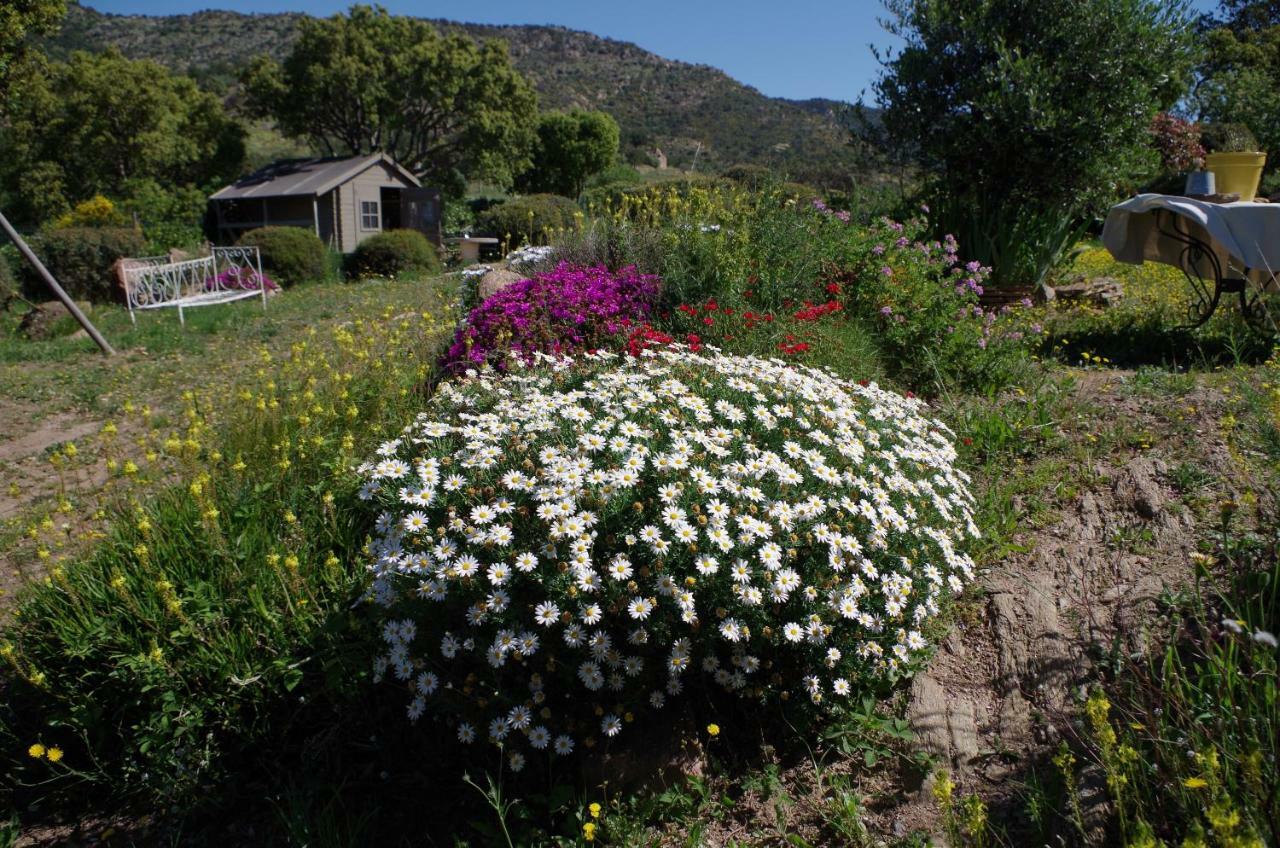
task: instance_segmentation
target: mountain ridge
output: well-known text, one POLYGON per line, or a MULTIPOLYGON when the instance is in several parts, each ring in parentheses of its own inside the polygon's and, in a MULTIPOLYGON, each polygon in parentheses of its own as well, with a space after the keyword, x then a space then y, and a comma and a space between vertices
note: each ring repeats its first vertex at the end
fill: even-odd
MULTIPOLYGON (((673 167, 688 167, 694 160, 711 171, 742 162, 776 167, 792 178, 829 186, 843 182, 858 168, 834 101, 821 98, 800 101, 769 97, 712 66, 667 59, 628 42, 555 25, 495 25, 424 19, 442 29, 460 31, 477 38, 500 38, 508 43, 513 63, 533 81, 543 109, 592 108, 610 112, 621 125, 624 158, 636 163, 660 147, 673 167)), ((215 10, 168 16, 110 14, 73 4, 62 29, 44 43, 53 57, 64 57, 76 49, 100 51, 112 46, 131 58, 150 58, 176 71, 191 74, 207 89, 230 92, 239 69, 260 52, 282 59, 294 41, 305 12, 249 13, 215 10)))

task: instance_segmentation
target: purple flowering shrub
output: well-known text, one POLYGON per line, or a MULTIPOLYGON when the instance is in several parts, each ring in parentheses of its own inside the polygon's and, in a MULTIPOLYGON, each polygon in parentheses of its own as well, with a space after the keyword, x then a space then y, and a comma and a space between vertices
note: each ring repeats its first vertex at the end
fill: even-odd
POLYGON ((866 226, 851 223, 848 217, 814 201, 812 211, 827 221, 819 240, 827 260, 824 282, 838 284, 845 313, 870 325, 888 369, 909 384, 924 385, 940 380, 988 384, 1026 349, 1021 333, 1014 325, 1009 312, 1016 307, 986 308, 979 302, 992 269, 961 258, 959 244, 951 234, 938 241, 928 237, 927 207, 922 207, 922 214, 905 222, 883 218, 866 226))
POLYGON ((512 284, 494 294, 470 312, 443 358, 443 367, 454 373, 486 364, 504 371, 513 352, 527 361, 536 353, 567 355, 615 346, 634 324, 645 322, 652 313, 659 291, 658 277, 641 274, 632 266, 611 273, 605 266, 585 267, 562 262, 552 271, 512 284))

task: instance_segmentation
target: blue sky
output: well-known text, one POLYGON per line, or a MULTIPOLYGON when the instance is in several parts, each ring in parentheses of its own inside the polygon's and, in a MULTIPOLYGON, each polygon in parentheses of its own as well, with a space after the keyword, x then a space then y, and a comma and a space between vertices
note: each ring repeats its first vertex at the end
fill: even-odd
MULTIPOLYGON (((878 0, 626 0, 483 0, 383 0, 383 5, 397 13, 481 23, 510 24, 556 24, 634 43, 667 58, 714 66, 771 96, 799 98, 820 96, 854 101, 873 82, 878 68, 869 45, 889 46, 892 42, 877 23, 883 8, 878 0)), ((83 4, 104 12, 157 15, 190 12, 213 7, 245 12, 303 11, 324 16, 348 8, 348 0, 123 0, 82 0, 83 4)), ((1216 6, 1215 0, 1192 0, 1195 8, 1206 11, 1216 6)))

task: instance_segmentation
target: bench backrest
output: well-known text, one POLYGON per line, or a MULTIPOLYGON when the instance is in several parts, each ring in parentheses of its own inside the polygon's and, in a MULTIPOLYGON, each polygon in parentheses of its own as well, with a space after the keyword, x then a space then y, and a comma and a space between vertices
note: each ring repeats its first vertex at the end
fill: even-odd
POLYGON ((176 262, 159 261, 155 258, 121 260, 126 298, 131 309, 174 303, 186 298, 220 292, 231 293, 262 290, 263 283, 258 247, 214 247, 209 256, 176 262))
POLYGON ((212 256, 178 262, 130 264, 124 266, 125 291, 130 308, 139 308, 173 302, 203 292, 208 281, 215 276, 215 264, 212 256))

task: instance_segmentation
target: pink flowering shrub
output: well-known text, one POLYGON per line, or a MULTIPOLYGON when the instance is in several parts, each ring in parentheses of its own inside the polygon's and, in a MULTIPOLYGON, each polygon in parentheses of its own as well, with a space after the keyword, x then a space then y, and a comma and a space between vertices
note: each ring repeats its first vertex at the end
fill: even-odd
POLYGON ((233 267, 220 273, 209 283, 208 287, 211 291, 216 288, 224 290, 257 290, 264 287, 268 292, 275 292, 281 287, 265 274, 259 275, 256 271, 247 268, 233 267))
POLYGON ((616 339, 627 334, 633 324, 644 321, 650 315, 660 289, 657 277, 641 274, 632 266, 613 273, 603 266, 583 267, 561 262, 553 271, 517 282, 492 295, 470 312, 443 359, 445 368, 456 373, 487 364, 504 371, 513 353, 528 362, 537 353, 565 355, 616 346, 616 339))

